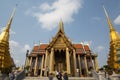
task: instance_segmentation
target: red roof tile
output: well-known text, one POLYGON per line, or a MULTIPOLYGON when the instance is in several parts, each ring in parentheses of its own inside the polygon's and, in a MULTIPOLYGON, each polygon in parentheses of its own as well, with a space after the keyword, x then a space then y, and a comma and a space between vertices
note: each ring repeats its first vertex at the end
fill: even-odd
POLYGON ((78 49, 83 48, 82 44, 74 44, 74 46, 76 49, 80 48, 78 49))
POLYGON ((90 49, 88 45, 84 45, 85 52, 86 51, 90 51, 90 49))
MULTIPOLYGON (((39 46, 34 46, 33 50, 31 54, 33 54, 30 56, 35 56, 35 54, 41 55, 45 54, 45 48, 49 45, 47 44, 42 44, 39 46)), ((85 53, 84 52, 83 48, 84 46, 85 51, 90 51, 90 49, 88 45, 77 44, 73 44, 76 49, 76 53, 79 54, 85 53)))
POLYGON ((34 46, 33 50, 30 55, 30 56, 34 56, 38 54, 38 55, 42 55, 45 54, 45 48, 49 45, 47 44, 41 44, 40 46, 36 45, 38 46, 34 46))
POLYGON ((40 47, 40 49, 44 49, 49 45, 47 44, 41 44, 40 47))
POLYGON ((36 51, 40 48, 38 46, 34 46, 33 50, 36 51))
POLYGON ((34 46, 33 51, 36 51, 41 49, 45 49, 48 45, 49 44, 42 44, 39 46, 34 46))

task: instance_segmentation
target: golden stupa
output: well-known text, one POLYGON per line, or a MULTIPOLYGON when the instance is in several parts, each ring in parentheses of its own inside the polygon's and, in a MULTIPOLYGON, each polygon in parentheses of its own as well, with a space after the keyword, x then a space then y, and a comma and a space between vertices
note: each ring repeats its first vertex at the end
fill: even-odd
POLYGON ((117 55, 120 54, 118 50, 120 50, 120 36, 118 32, 117 32, 113 26, 111 21, 106 10, 104 6, 103 7, 107 20, 110 31, 110 48, 108 60, 107 62, 109 67, 112 68, 115 72, 119 71, 117 70, 120 69, 120 63, 118 62, 120 57, 120 56, 117 55))
POLYGON ((2 73, 10 72, 13 66, 14 66, 14 62, 10 54, 9 42, 10 28, 13 18, 14 14, 16 10, 16 8, 14 8, 14 9, 10 18, 10 19, 7 24, 5 29, 4 30, 0 35, 0 71, 4 72, 2 73))

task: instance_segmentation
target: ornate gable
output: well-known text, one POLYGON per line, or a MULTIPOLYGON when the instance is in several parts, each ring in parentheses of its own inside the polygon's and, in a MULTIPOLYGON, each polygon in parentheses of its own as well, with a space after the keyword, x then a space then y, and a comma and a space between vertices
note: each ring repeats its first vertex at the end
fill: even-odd
POLYGON ((62 19, 59 23, 59 29, 56 35, 52 40, 48 46, 47 49, 56 48, 62 49, 67 47, 71 49, 75 48, 74 47, 70 41, 66 36, 64 30, 62 19))

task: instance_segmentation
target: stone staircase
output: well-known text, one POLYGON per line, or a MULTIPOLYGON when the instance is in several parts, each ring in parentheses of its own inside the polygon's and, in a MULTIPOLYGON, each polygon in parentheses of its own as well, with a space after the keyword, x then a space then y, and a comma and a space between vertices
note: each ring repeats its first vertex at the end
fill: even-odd
MULTIPOLYGON (((89 77, 69 77, 69 80, 97 80, 95 78, 89 77)), ((27 78, 23 79, 24 80, 49 80, 48 77, 25 77, 27 78)), ((55 76, 53 80, 57 80, 57 78, 55 76)))

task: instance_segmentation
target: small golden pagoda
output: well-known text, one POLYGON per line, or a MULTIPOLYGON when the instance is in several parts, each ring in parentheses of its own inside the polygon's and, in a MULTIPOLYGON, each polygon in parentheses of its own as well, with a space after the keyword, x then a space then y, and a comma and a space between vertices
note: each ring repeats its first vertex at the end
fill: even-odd
POLYGON ((9 20, 7 25, 3 32, 0 34, 0 71, 2 71, 4 73, 11 71, 12 68, 14 64, 14 62, 10 54, 9 47, 9 40, 10 28, 13 18, 16 8, 15 7, 10 18, 10 20, 9 20))
POLYGON ((103 7, 104 11, 106 16, 109 27, 110 31, 110 49, 109 53, 108 62, 107 60, 108 66, 109 66, 116 71, 119 69, 120 69, 120 64, 118 63, 117 62, 118 58, 117 53, 118 53, 117 49, 119 48, 120 50, 120 35, 119 34, 115 29, 112 24, 107 12, 104 6, 103 7))

